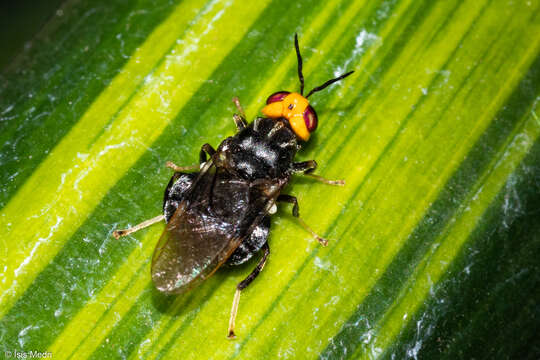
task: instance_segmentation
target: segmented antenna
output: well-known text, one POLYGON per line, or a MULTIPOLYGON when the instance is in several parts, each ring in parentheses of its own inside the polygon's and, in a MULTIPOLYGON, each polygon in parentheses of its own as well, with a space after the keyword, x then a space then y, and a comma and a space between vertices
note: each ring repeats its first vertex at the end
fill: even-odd
MULTIPOLYGON (((300 83, 300 93, 303 97, 304 83, 304 79, 302 70, 303 62, 299 47, 298 38, 297 33, 295 33, 295 47, 297 56, 298 68, 298 75, 300 83)), ((328 80, 323 84, 319 86, 314 88, 310 91, 306 97, 307 98, 314 93, 320 91, 324 89, 330 85, 345 78, 353 73, 355 71, 350 71, 336 78, 328 80)))
POLYGON ((304 85, 304 79, 302 71, 302 67, 303 63, 299 47, 298 38, 297 34, 295 32, 295 47, 297 56, 298 66, 298 75, 300 83, 300 94, 303 95, 304 85))
POLYGON ((345 78, 353 73, 355 71, 350 71, 338 77, 327 81, 323 84, 311 90, 306 97, 307 98, 314 93, 322 90, 332 84, 345 78))

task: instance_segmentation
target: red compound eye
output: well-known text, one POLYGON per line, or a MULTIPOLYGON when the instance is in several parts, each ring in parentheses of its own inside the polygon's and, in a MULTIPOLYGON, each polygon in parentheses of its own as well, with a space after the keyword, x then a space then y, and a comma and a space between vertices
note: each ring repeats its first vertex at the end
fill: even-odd
POLYGON ((303 115, 304 119, 307 129, 310 133, 316 130, 318 123, 318 118, 316 113, 313 107, 309 106, 308 106, 304 112, 303 115))
POLYGON ((284 91, 281 91, 274 93, 267 98, 266 103, 267 104, 273 103, 276 102, 281 101, 291 92, 284 91))

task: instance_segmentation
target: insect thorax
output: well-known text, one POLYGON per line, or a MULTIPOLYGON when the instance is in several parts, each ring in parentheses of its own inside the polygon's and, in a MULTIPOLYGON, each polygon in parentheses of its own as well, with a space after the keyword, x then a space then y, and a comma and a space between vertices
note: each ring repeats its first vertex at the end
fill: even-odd
POLYGON ((299 148, 295 134, 280 119, 258 118, 234 136, 226 139, 219 145, 217 158, 221 165, 242 178, 252 180, 265 178, 278 179, 288 177, 293 159, 299 148))

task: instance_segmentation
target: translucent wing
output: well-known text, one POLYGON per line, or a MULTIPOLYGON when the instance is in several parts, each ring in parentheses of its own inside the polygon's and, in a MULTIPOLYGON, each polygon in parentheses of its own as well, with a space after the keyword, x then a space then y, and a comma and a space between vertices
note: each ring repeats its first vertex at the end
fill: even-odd
POLYGON ((255 184, 232 176, 222 169, 212 168, 205 172, 201 172, 191 189, 170 220, 156 247, 152 261, 152 278, 156 287, 161 291, 167 293, 179 293, 189 290, 207 278, 224 263, 245 237, 250 234, 266 213, 269 202, 279 194, 280 187, 269 180, 255 184))

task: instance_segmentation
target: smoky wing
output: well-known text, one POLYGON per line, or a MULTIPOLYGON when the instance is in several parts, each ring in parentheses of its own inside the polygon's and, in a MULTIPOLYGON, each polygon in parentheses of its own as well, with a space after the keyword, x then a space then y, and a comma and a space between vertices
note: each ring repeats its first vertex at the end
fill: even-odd
POLYGON ((227 259, 243 240, 264 217, 268 202, 276 197, 280 189, 270 181, 256 184, 233 176, 221 169, 211 168, 196 179, 191 189, 170 220, 156 247, 152 261, 152 278, 156 287, 161 291, 167 293, 179 293, 189 290, 213 274, 227 259))

